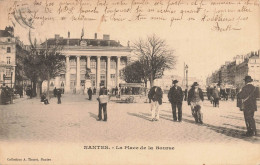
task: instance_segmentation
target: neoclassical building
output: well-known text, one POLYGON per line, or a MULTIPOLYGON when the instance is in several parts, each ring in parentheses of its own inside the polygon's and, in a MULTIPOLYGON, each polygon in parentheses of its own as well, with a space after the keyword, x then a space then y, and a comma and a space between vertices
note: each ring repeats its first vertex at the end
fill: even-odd
POLYGON ((97 34, 95 33, 94 39, 74 39, 70 38, 70 34, 68 31, 68 38, 64 38, 59 36, 60 35, 55 35, 55 38, 49 39, 41 45, 53 45, 58 44, 62 46, 62 53, 65 58, 66 67, 66 71, 63 72, 50 83, 51 89, 55 87, 58 88, 64 88, 65 93, 81 93, 89 87, 99 89, 100 85, 104 85, 108 89, 114 88, 119 86, 119 82, 120 83, 124 81, 120 79, 120 69, 126 66, 126 65, 131 53, 131 48, 122 46, 120 43, 113 40, 110 40, 109 35, 103 35, 103 39, 97 39, 97 34), (86 75, 87 68, 91 70, 90 74, 90 79, 87 79, 85 75, 86 75))

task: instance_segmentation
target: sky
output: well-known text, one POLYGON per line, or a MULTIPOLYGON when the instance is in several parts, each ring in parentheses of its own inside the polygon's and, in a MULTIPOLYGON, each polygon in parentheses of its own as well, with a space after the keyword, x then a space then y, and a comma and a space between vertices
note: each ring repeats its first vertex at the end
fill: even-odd
MULTIPOLYGON (((94 33, 98 33, 98 38, 102 38, 103 34, 110 34, 110 39, 118 41, 125 46, 129 40, 130 44, 141 38, 154 34, 163 39, 165 39, 170 49, 174 49, 174 55, 177 56, 177 63, 175 69, 170 71, 166 71, 165 74, 171 74, 183 76, 183 68, 185 62, 189 67, 189 76, 205 79, 209 75, 216 70, 227 61, 232 61, 236 55, 244 55, 252 51, 256 51, 260 49, 260 13, 259 6, 251 9, 253 11, 248 14, 249 18, 247 22, 242 22, 238 25, 242 30, 233 30, 222 32, 212 30, 214 23, 202 23, 198 21, 191 22, 185 21, 175 23, 171 26, 169 26, 169 21, 152 21, 148 20, 144 21, 137 21, 115 22, 111 21, 103 22, 100 21, 100 15, 98 15, 96 21, 58 21, 58 20, 46 22, 42 25, 40 23, 36 24, 35 29, 31 29, 33 37, 37 38, 37 42, 43 42, 47 38, 53 38, 55 34, 59 34, 66 39, 68 31, 70 31, 71 38, 80 38, 83 26, 84 28, 84 38, 94 38, 94 33)), ((4 29, 5 26, 12 25, 12 22, 8 21, 8 8, 14 4, 10 1, 2 0, 0 2, 0 10, 1 14, 0 19, 0 29, 4 29)), ((27 44, 28 44, 28 28, 20 26, 19 24, 15 23, 15 35, 20 37, 20 40, 27 44)), ((30 4, 34 1, 24 1, 30 4)), ((67 0, 72 2, 74 0, 67 0)), ((88 0, 84 2, 89 2, 88 0)))

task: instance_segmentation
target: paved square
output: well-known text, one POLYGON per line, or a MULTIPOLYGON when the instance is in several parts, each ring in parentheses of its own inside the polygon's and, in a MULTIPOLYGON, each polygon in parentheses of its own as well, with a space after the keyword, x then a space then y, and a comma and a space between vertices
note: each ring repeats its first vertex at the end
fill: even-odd
MULTIPOLYGON (((57 98, 52 98, 49 105, 40 104, 39 99, 30 99, 24 98, 15 100, 15 104, 0 106, 0 141, 45 141, 54 142, 58 141, 67 142, 100 142, 104 141, 111 142, 167 142, 175 143, 198 142, 214 142, 212 143, 222 142, 235 143, 233 142, 259 143, 260 136, 252 137, 243 137, 242 135, 246 130, 243 115, 236 106, 236 102, 228 101, 220 101, 220 108, 215 108, 205 99, 203 110, 204 116, 204 124, 200 125, 195 123, 189 107, 185 101, 183 104, 183 122, 173 122, 172 118, 171 105, 165 101, 161 107, 160 117, 160 121, 156 122, 151 122, 150 104, 146 103, 137 103, 127 104, 110 102, 108 105, 108 122, 97 121, 98 103, 94 97, 92 101, 87 100, 87 96, 83 95, 64 95, 62 98, 62 104, 57 104, 57 98)), ((260 117, 259 110, 255 114, 256 124, 259 132, 260 117)))

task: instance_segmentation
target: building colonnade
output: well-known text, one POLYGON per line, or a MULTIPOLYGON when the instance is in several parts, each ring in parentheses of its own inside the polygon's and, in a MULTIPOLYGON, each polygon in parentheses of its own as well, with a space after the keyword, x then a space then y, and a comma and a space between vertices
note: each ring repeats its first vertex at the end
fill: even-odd
MULTIPOLYGON (((82 87, 86 88, 91 87, 98 89, 99 89, 101 84, 105 86, 108 89, 115 88, 116 86, 119 87, 120 80, 120 76, 119 72, 122 67, 121 68, 121 63, 126 64, 126 59, 128 57, 118 56, 94 56, 86 55, 88 56, 80 55, 65 55, 66 59, 65 61, 66 65, 66 72, 64 77, 65 79, 64 89, 65 93, 71 93, 72 91, 75 92, 79 93, 83 90, 82 87), (84 84, 85 80, 85 79, 83 75, 86 74, 86 68, 89 68, 91 71, 90 75, 91 79, 90 85, 86 85, 86 86, 82 84, 82 79, 84 84), (122 61, 121 59, 125 59, 125 60, 122 61)), ((59 83, 61 82, 60 78, 59 80, 58 79, 59 83)))

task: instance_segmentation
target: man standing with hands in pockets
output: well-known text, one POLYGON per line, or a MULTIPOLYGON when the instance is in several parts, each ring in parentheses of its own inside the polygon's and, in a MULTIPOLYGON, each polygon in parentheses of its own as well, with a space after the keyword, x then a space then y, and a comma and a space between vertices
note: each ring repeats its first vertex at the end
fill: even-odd
POLYGON ((257 111, 257 104, 256 99, 259 94, 257 88, 252 84, 253 80, 251 77, 252 76, 245 76, 244 82, 245 80, 245 85, 242 89, 237 95, 238 99, 243 99, 244 105, 244 107, 240 109, 244 112, 244 117, 247 129, 245 136, 256 136, 257 134, 256 129, 256 125, 255 121, 254 116, 255 111, 257 111))
POLYGON ((182 122, 182 109, 183 93, 182 88, 178 86, 178 80, 175 80, 171 83, 173 83, 173 87, 171 87, 169 92, 168 94, 168 98, 170 102, 172 107, 173 121, 177 121, 176 110, 176 106, 178 109, 178 121, 181 122, 182 122))

